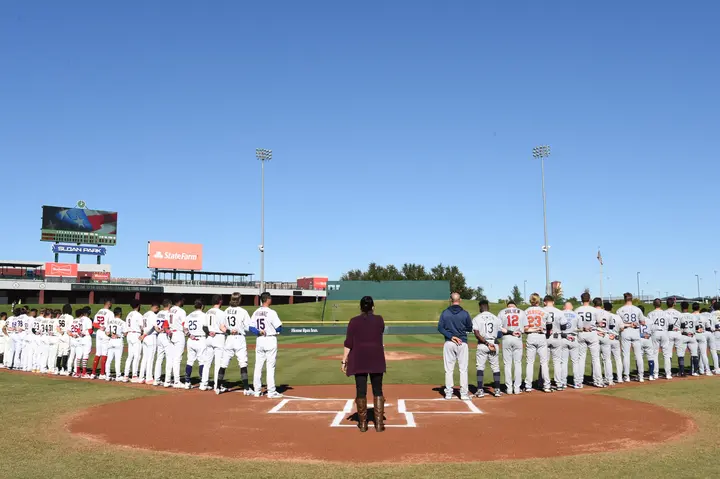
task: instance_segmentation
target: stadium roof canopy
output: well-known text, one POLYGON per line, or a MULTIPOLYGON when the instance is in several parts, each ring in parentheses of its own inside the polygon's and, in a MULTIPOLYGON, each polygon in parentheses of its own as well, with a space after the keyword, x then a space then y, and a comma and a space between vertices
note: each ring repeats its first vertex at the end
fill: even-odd
POLYGON ((0 267, 21 268, 37 268, 46 266, 44 262, 24 261, 8 261, 0 260, 0 267))

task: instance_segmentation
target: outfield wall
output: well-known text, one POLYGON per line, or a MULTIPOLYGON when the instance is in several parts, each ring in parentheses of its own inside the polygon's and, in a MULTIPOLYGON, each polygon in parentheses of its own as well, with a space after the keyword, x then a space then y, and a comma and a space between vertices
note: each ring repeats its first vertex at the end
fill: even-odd
POLYGON ((371 296, 375 300, 447 300, 450 295, 450 281, 404 281, 329 281, 327 289, 328 301, 358 301, 364 296, 371 296))

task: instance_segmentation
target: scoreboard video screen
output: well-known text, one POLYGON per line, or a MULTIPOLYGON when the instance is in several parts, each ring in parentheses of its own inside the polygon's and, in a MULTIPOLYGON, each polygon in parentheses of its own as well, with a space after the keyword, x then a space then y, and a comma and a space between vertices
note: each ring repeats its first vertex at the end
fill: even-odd
POLYGON ((115 245, 117 233, 117 212, 112 212, 74 207, 43 206, 41 241, 102 245, 115 245))

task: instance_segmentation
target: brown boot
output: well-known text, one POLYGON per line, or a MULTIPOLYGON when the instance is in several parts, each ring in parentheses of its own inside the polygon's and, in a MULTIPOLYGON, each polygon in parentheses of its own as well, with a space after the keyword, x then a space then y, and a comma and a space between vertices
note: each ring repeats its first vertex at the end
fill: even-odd
POLYGON ((385 401, 383 396, 374 397, 374 414, 375 418, 374 422, 376 431, 378 432, 382 432, 385 430, 384 419, 384 405, 385 401))
POLYGON ((359 424, 358 422, 358 426, 361 432, 366 432, 368 428, 367 402, 367 398, 356 398, 356 402, 359 424))

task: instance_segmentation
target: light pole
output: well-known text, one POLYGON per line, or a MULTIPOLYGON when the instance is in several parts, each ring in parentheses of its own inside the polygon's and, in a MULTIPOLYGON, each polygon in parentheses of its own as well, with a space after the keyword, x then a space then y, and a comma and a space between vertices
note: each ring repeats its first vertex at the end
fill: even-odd
POLYGON ((264 292, 265 288, 264 273, 264 165, 265 161, 270 161, 272 158, 272 150, 258 148, 256 151, 256 158, 261 161, 261 242, 259 246, 260 258, 260 295, 264 292))
POLYGON ((718 289, 717 274, 717 270, 714 270, 715 280, 715 281, 716 303, 718 300, 718 289))
POLYGON ((539 158, 541 162, 541 175, 542 187, 543 209, 544 237, 544 243, 542 250, 545 254, 546 286, 546 294, 551 295, 552 293, 550 281, 549 264, 549 251, 547 227, 546 214, 546 199, 544 173, 544 159, 550 156, 550 147, 547 145, 533 147, 533 158, 537 159, 539 158))
POLYGON ((527 280, 524 280, 524 287, 523 292, 524 300, 527 304, 527 297, 526 290, 527 280))
POLYGON ((699 274, 696 274, 697 284, 698 299, 700 300, 701 295, 700 294, 700 279, 699 274))
POLYGON ((637 272, 637 290, 638 296, 639 298, 641 294, 640 289, 640 272, 637 272))

